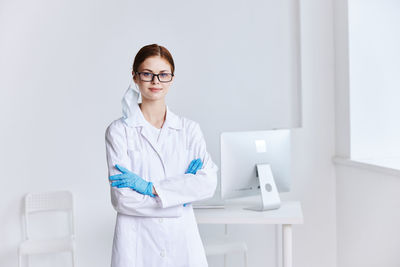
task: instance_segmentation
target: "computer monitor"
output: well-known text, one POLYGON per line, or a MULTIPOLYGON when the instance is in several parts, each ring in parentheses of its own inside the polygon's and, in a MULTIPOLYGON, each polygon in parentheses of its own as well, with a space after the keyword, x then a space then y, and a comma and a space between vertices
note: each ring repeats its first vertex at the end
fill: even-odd
POLYGON ((254 210, 263 210, 276 209, 280 207, 280 203, 279 192, 288 192, 290 189, 291 173, 291 137, 290 130, 286 129, 280 129, 278 130, 242 132, 222 132, 221 137, 221 195, 222 199, 234 198, 255 195, 261 195, 261 201, 260 205, 248 209, 254 210))

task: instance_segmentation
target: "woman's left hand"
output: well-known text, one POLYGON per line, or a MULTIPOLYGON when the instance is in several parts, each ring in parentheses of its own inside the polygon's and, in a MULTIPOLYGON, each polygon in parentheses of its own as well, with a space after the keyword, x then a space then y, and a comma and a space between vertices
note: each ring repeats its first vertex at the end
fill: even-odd
POLYGON ((201 169, 203 163, 202 162, 200 158, 197 159, 193 160, 192 160, 186 172, 185 173, 185 174, 189 173, 194 174, 196 174, 197 170, 201 169))
MULTIPOLYGON (((193 160, 192 160, 186 172, 185 173, 185 174, 189 173, 194 174, 196 174, 197 170, 201 169, 203 163, 202 162, 200 158, 197 159, 193 160)), ((187 204, 190 204, 188 203, 184 203, 183 205, 185 208, 187 204)))

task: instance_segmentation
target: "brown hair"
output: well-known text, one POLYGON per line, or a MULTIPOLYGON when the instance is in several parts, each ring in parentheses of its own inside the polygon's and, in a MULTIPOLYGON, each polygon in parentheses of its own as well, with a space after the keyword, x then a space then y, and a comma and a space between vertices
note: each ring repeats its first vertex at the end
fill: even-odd
POLYGON ((151 44, 143 47, 139 50, 135 57, 133 65, 133 71, 134 73, 138 71, 139 66, 149 57, 155 56, 159 56, 167 61, 170 65, 172 74, 174 74, 175 66, 174 67, 174 62, 172 56, 168 50, 164 47, 157 44, 151 44))

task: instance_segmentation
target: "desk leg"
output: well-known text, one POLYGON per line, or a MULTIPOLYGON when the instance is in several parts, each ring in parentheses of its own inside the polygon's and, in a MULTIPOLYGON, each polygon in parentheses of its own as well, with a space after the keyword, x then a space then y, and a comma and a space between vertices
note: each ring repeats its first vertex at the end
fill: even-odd
POLYGON ((292 225, 290 224, 283 224, 282 227, 282 241, 283 267, 292 267, 292 225))
POLYGON ((282 251, 283 246, 282 245, 282 225, 280 224, 276 224, 275 227, 275 244, 276 252, 275 250, 276 256, 276 267, 282 267, 282 260, 283 256, 282 251))

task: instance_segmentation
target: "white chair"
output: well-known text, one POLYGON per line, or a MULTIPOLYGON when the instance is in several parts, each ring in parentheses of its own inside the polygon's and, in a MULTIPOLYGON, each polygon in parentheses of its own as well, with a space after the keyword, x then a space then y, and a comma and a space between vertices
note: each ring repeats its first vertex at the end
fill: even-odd
POLYGON ((31 193, 27 194, 24 199, 23 224, 23 240, 19 247, 19 267, 23 267, 23 257, 36 254, 45 254, 63 252, 71 252, 72 260, 72 266, 75 266, 75 249, 74 230, 73 207, 73 197, 71 192, 65 191, 55 191, 57 192, 35 193, 36 194, 31 193), (31 234, 30 229, 30 218, 33 213, 52 212, 59 212, 61 211, 67 213, 69 231, 68 235, 64 237, 60 237, 41 239, 34 239, 30 238, 31 234))
POLYGON ((225 224, 225 233, 224 240, 214 240, 212 241, 208 240, 206 244, 204 246, 206 255, 208 256, 219 255, 224 255, 224 267, 228 266, 227 265, 227 255, 231 253, 236 253, 238 252, 243 253, 244 257, 244 266, 246 267, 248 266, 247 259, 247 246, 245 242, 232 242, 227 240, 228 237, 227 224, 225 224))

